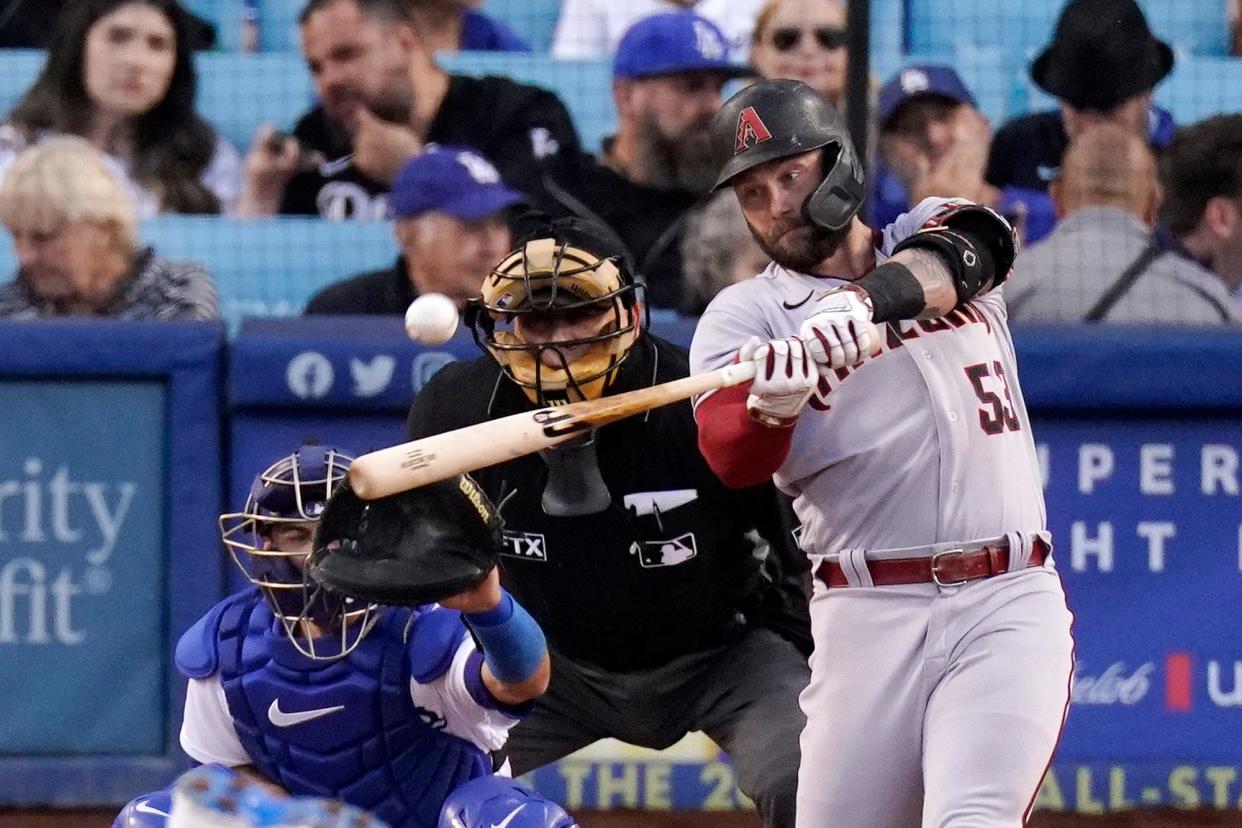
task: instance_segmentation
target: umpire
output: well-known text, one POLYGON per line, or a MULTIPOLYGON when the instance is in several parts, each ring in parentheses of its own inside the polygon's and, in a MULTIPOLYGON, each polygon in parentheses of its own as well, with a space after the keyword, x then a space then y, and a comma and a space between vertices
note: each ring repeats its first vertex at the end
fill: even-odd
MULTIPOLYGON (((525 773, 608 736, 655 749, 667 748, 691 731, 702 730, 731 756, 741 790, 754 800, 766 826, 793 826, 800 736, 804 723, 796 698, 808 681, 809 623, 803 586, 807 564, 793 544, 779 497, 771 483, 738 492, 725 489, 699 454, 691 404, 685 401, 606 426, 571 445, 488 468, 473 475, 500 508, 506 525, 502 581, 545 630, 552 656, 552 683, 531 714, 511 732, 508 749, 515 774, 525 773)), ((620 241, 605 227, 577 219, 540 221, 491 274, 466 311, 476 339, 487 356, 446 366, 420 391, 411 408, 406 431, 414 439, 547 405, 578 401, 664 383, 689 375, 686 351, 646 332, 642 307, 620 241)))

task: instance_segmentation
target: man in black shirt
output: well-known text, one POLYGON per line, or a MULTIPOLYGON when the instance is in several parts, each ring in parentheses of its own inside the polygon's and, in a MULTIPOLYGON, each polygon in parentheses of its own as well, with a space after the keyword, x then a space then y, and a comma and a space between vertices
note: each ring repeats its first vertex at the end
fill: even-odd
POLYGON ((987 183, 1001 190, 1000 211, 1011 218, 1026 243, 1038 240, 1049 232, 1057 220, 1047 187, 1059 175, 1062 158, 1072 140, 1097 123, 1110 122, 1120 124, 1146 140, 1155 151, 1169 143, 1175 130, 1171 114, 1153 104, 1153 89, 1171 70, 1175 59, 1169 46, 1154 36, 1135 0, 1071 0, 1060 14, 1051 43, 1033 62, 1029 73, 1038 87, 1059 99, 1059 109, 1022 115, 1008 122, 993 137, 985 176, 987 183))
POLYGON ((715 179, 710 160, 707 128, 713 114, 722 105, 721 88, 728 79, 753 74, 753 70, 729 62, 727 40, 715 24, 689 10, 647 16, 631 26, 618 46, 613 65, 613 97, 618 113, 618 133, 606 140, 600 156, 580 155, 568 174, 547 186, 559 210, 605 223, 615 231, 629 250, 637 275, 647 285, 647 298, 652 306, 683 310, 681 241, 689 212, 710 191, 715 179))
MULTIPOLYGON (((793 826, 801 714, 796 701, 809 676, 805 653, 808 620, 804 582, 807 565, 792 543, 772 484, 731 492, 720 483, 697 451, 697 430, 688 400, 608 425, 578 443, 478 471, 473 476, 500 505, 508 543, 501 579, 544 628, 553 656, 551 687, 529 716, 511 732, 507 748, 517 775, 609 736, 652 748, 667 748, 691 731, 702 730, 731 755, 741 790, 754 800, 766 826, 793 826), (767 542, 767 554, 756 554, 755 532, 767 542)), ((601 225, 566 218, 538 228, 492 272, 466 314, 488 356, 443 367, 415 398, 406 428, 413 439, 547 405, 601 397, 688 376, 687 353, 643 330, 642 309, 619 241, 601 225)))
POLYGON ((544 176, 556 172, 563 159, 580 152, 577 134, 564 104, 552 92, 498 77, 478 78, 447 74, 435 62, 415 29, 408 0, 310 0, 301 17, 301 45, 320 103, 299 120, 292 137, 281 138, 269 129, 261 131, 246 161, 246 185, 238 205, 241 215, 303 214, 335 219, 381 219, 387 217, 389 185, 404 162, 432 143, 470 146, 497 165, 505 182, 534 198, 541 196, 544 176))
POLYGON ((501 182, 498 171, 488 161, 467 148, 435 147, 408 161, 395 179, 391 195, 394 235, 402 252, 393 266, 382 270, 364 273, 321 289, 308 303, 305 314, 404 314, 410 303, 420 294, 441 293, 461 306, 478 293, 478 285, 496 261, 510 249, 510 235, 504 212, 525 199, 501 182))

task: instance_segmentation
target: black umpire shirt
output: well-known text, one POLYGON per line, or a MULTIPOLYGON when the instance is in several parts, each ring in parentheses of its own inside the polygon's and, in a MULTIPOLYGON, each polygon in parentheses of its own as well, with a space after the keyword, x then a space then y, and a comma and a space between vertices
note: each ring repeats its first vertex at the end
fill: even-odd
POLYGON ((304 313, 308 315, 321 314, 336 314, 403 315, 410 304, 418 294, 408 276, 404 257, 399 257, 393 266, 380 270, 366 272, 324 287, 309 300, 304 313))
MULTIPOLYGON (((448 89, 425 138, 428 143, 463 145, 477 150, 496 166, 505 182, 537 201, 542 201, 544 174, 557 174, 563 158, 576 157, 580 152, 578 135, 564 104, 550 91, 496 76, 474 77, 451 74, 448 89)), ((295 175, 287 184, 279 211, 284 214, 318 215, 330 219, 382 219, 388 217, 388 186, 367 177, 350 163, 351 144, 347 132, 328 119, 321 107, 316 107, 300 119, 293 132, 305 148, 321 152, 328 161, 318 167, 295 175)))
MULTIPOLYGON (((769 626, 804 647, 809 640, 809 617, 799 582, 808 566, 784 526, 779 498, 771 483, 741 491, 726 490, 700 455, 691 404, 687 400, 609 425, 596 433, 599 464, 613 503, 602 513, 578 517, 551 517, 540 506, 548 466, 538 455, 521 458, 472 474, 500 509, 505 524, 506 550, 501 559, 504 584, 541 624, 552 648, 562 655, 611 670, 636 670, 662 664, 681 655, 730 643, 745 629, 741 615, 769 626), (763 578, 748 530, 757 529, 772 545, 774 561, 785 566, 778 590, 763 578), (653 492, 665 493, 665 509, 651 510, 653 492), (626 506, 627 498, 644 505, 637 513, 626 506)), ((521 389, 504 375, 491 357, 446 365, 417 393, 406 428, 412 440, 533 408, 521 389)), ((634 345, 612 389, 616 393, 688 376, 687 352, 646 334, 634 345)))
POLYGON ((626 246, 634 271, 645 284, 647 301, 652 307, 681 310, 684 298, 682 243, 686 221, 700 197, 686 190, 660 188, 634 182, 601 163, 596 157, 581 152, 572 162, 561 167, 562 176, 544 187, 554 203, 550 209, 599 221, 612 228, 626 246))

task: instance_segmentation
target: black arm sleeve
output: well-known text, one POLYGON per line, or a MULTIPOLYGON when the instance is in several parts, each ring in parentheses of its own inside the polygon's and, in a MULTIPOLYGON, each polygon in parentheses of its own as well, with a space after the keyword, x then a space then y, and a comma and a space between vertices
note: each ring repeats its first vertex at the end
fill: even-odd
POLYGON ((963 303, 1004 282, 1008 276, 1016 253, 1016 241, 1012 228, 1000 215, 988 208, 977 205, 949 205, 945 211, 933 218, 932 223, 899 243, 892 253, 911 248, 926 248, 937 253, 949 269, 955 285, 959 304, 963 303))

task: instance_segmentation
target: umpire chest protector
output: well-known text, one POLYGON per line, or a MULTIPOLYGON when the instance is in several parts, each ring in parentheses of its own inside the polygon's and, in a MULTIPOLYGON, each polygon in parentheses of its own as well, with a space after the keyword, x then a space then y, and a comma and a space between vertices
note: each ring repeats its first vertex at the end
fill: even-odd
POLYGON ((260 772, 293 794, 337 797, 371 810, 394 827, 435 827, 443 801, 458 784, 493 771, 490 756, 474 745, 444 731, 444 720, 434 711, 416 708, 410 693, 411 677, 426 683, 445 674, 466 632, 458 613, 441 609, 417 615, 405 636, 411 612, 390 609, 352 654, 331 662, 312 660, 297 651, 275 620, 265 599, 249 590, 226 599, 185 634, 177 649, 177 666, 191 678, 204 678, 218 672, 239 739, 260 772))

